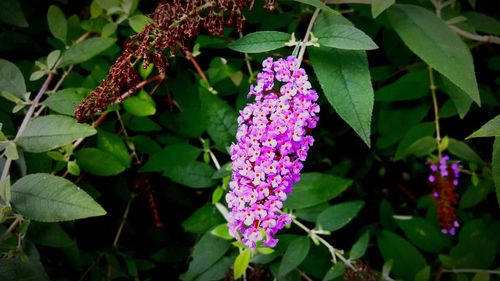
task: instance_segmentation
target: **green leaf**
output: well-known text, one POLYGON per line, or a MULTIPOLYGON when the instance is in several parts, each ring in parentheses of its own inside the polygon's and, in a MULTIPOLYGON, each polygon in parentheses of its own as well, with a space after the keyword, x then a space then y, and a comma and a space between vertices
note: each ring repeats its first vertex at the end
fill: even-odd
POLYGON ((55 93, 51 95, 45 100, 41 103, 56 112, 61 114, 73 116, 76 108, 80 103, 91 91, 90 89, 82 88, 66 88, 55 93))
POLYGON ((25 151, 32 152, 44 152, 69 144, 78 139, 90 136, 95 134, 96 130, 89 125, 77 123, 75 119, 66 116, 56 115, 49 115, 35 118, 31 120, 24 131, 16 141, 25 151))
POLYGON ((5 149, 5 150, 4 154, 6 158, 11 160, 15 160, 19 159, 19 156, 16 143, 11 141, 9 141, 5 149))
POLYGON ((173 181, 180 184, 191 187, 196 188, 204 188, 211 187, 217 182, 212 179, 212 174, 216 171, 213 167, 207 164, 202 162, 195 161, 184 164, 178 165, 164 171, 163 175, 169 178, 173 181))
POLYGON ((65 16, 61 9, 57 6, 55 5, 51 5, 48 10, 47 14, 47 18, 49 29, 53 36, 58 39, 65 43, 66 43, 67 37, 67 21, 65 16))
POLYGON ((476 152, 468 145, 464 142, 451 138, 449 138, 448 150, 451 154, 456 156, 460 158, 461 159, 480 164, 484 162, 476 152))
POLYGON ((227 147, 229 147, 235 139, 237 128, 237 118, 238 116, 235 110, 228 104, 217 96, 202 91, 200 94, 200 98, 203 112, 207 115, 207 132, 214 141, 219 149, 225 152, 227 147))
POLYGON ((472 281, 488 281, 490 280, 490 276, 488 272, 477 272, 472 279, 472 281))
POLYGON ((106 211, 85 192, 73 183, 66 179, 48 174, 39 173, 27 175, 15 182, 11 189, 12 195, 12 203, 17 210, 26 217, 37 221, 48 222, 65 221, 105 215, 106 211))
POLYGON ((321 203, 326 202, 338 196, 352 184, 351 180, 346 179, 326 174, 316 173, 303 173, 300 181, 294 185, 293 191, 289 194, 287 199, 284 204, 284 207, 290 209, 301 209, 317 205, 321 203))
POLYGON ((364 205, 364 201, 352 201, 354 202, 349 202, 337 204, 330 207, 323 211, 318 217, 317 222, 322 228, 330 231, 334 231, 340 229, 351 221, 359 212, 364 205))
POLYGON ((429 266, 425 266, 423 269, 418 272, 415 276, 415 281, 428 281, 430 277, 430 268, 429 266))
POLYGON ((497 199, 500 207, 500 137, 496 137, 493 145, 492 162, 492 174, 493 180, 495 184, 496 190, 497 199))
POLYGON ((140 14, 136 15, 135 15, 128 18, 129 24, 133 30, 137 33, 139 33, 143 31, 146 25, 151 23, 153 22, 152 19, 144 15, 140 14))
POLYGON ((109 176, 116 175, 124 171, 127 167, 122 164, 114 155, 106 151, 95 148, 84 148, 79 151, 76 154, 77 163, 81 169, 95 175, 102 176, 109 176))
POLYGON ((258 53, 265 52, 277 49, 285 46, 287 42, 291 39, 291 35, 287 33, 275 31, 258 31, 253 33, 248 34, 241 38, 235 41, 230 43, 227 47, 235 51, 249 53, 258 53))
POLYGON ((309 251, 310 245, 309 237, 305 236, 296 239, 291 242, 288 247, 284 255, 279 268, 279 276, 283 276, 290 272, 302 263, 302 262, 306 257, 309 251))
POLYGON ((0 198, 6 202, 10 202, 11 200, 11 190, 10 175, 7 175, 0 183, 0 198))
POLYGON ((499 115, 489 121, 485 124, 479 129, 466 138, 467 139, 477 137, 496 137, 500 136, 500 115, 499 115))
POLYGON ((26 91, 26 87, 25 82, 23 75, 19 69, 16 65, 4 59, 0 59, 0 93, 6 92, 14 95, 19 98, 24 99, 26 91))
POLYGON ((367 249, 370 237, 370 233, 367 229, 361 236, 353 245, 349 253, 349 259, 351 260, 358 259, 364 256, 365 253, 367 249))
POLYGON ((346 267, 344 263, 339 262, 335 264, 334 264, 332 268, 326 273, 323 279, 323 281, 328 281, 333 280, 343 275, 345 271, 346 267))
POLYGON ((234 268, 233 277, 235 280, 238 279, 243 276, 244 272, 245 273, 250 261, 251 255, 251 251, 249 248, 245 248, 236 258, 234 264, 234 268))
POLYGON ((198 281, 205 281, 222 280, 225 278, 229 268, 233 262, 233 258, 225 256, 220 259, 213 265, 207 270, 198 276, 195 280, 198 281))
POLYGON ((402 153, 402 158, 412 155, 419 157, 425 156, 430 154, 437 148, 437 144, 435 139, 433 137, 429 136, 425 136, 415 141, 410 145, 408 147, 404 153, 402 153))
POLYGON ((428 70, 413 70, 404 75, 395 82, 383 87, 376 90, 375 95, 375 101, 403 101, 419 99, 428 95, 429 91, 429 85, 428 70))
POLYGON ((179 143, 177 144, 169 145, 164 148, 160 151, 153 154, 149 160, 140 170, 140 172, 152 172, 165 171, 173 168, 177 166, 189 163, 195 161, 201 153, 201 149, 187 144, 179 143))
POLYGON ((431 225, 429 222, 421 218, 415 217, 408 220, 396 220, 396 224, 400 227, 411 242, 419 248, 427 252, 432 253, 441 253, 445 247, 449 246, 438 226, 431 225))
POLYGON ((20 4, 17 0, 2 0, 0 3, 0 21, 13 25, 20 27, 28 27, 28 23, 24 15, 22 8, 20 4))
POLYGON ((380 250, 385 261, 393 260, 392 270, 395 276, 404 280, 410 280, 414 279, 415 275, 426 266, 425 259, 418 250, 407 241, 399 236, 389 231, 384 230, 378 237, 377 242, 380 250))
POLYGON ((67 247, 72 245, 75 243, 64 230, 59 223, 49 223, 35 222, 31 222, 27 234, 30 239, 35 243, 39 245, 47 246, 52 247, 67 247))
POLYGON ((396 151, 395 158, 396 160, 400 160, 404 158, 409 147, 416 141, 424 137, 432 137, 435 131, 435 125, 431 122, 426 122, 417 125, 410 129, 399 143, 398 147, 396 151))
POLYGON ((63 53, 60 63, 58 67, 65 67, 71 65, 78 64, 88 60, 97 55, 103 52, 113 45, 116 40, 111 38, 100 38, 94 37, 83 41, 73 46, 72 46, 63 53))
POLYGON ((494 183, 488 179, 483 179, 477 185, 470 185, 465 191, 460 198, 459 207, 461 209, 471 208, 475 206, 486 198, 489 193, 493 190, 494 183))
POLYGON ((484 14, 477 12, 466 12, 462 14, 467 18, 469 23, 478 31, 489 34, 500 36, 500 21, 494 18, 484 14))
POLYGON ((152 97, 144 90, 140 90, 138 94, 126 99, 123 103, 123 105, 126 111, 136 116, 148 116, 156 114, 156 105, 152 97))
POLYGON ((395 0, 372 0, 371 9, 372 14, 373 18, 375 18, 395 3, 395 0))
POLYGON ((447 78, 445 76, 441 76, 442 86, 442 90, 448 94, 453 102, 459 114, 460 118, 464 118, 468 111, 473 101, 462 89, 458 87, 454 84, 447 78))
POLYGON ((226 240, 233 240, 233 237, 229 235, 229 232, 228 228, 227 223, 224 223, 219 225, 213 229, 211 231, 212 234, 226 240))
POLYGON ((108 152, 114 156, 124 167, 129 168, 131 163, 132 157, 129 153, 127 148, 123 140, 118 135, 107 132, 103 130, 98 131, 97 141, 99 149, 108 152))
POLYGON ((189 265, 188 270, 185 274, 183 278, 185 280, 192 280, 202 273, 208 269, 213 265, 224 255, 231 245, 232 244, 228 241, 215 236, 207 232, 202 237, 199 241, 194 247, 192 255, 193 259, 189 265))
POLYGON ((322 89, 327 99, 341 118, 349 124, 363 140, 370 147, 370 130, 374 99, 367 59, 365 52, 318 47, 309 50, 312 65, 322 89))
POLYGON ((396 4, 389 9, 387 13, 389 19, 396 31, 407 46, 426 63, 449 79, 452 82, 459 87, 480 106, 480 101, 479 92, 475 75, 473 62, 471 54, 468 48, 465 44, 451 29, 444 21, 439 18, 432 12, 424 8, 418 6, 401 4, 396 4))
POLYGON ((337 11, 332 9, 321 1, 319 0, 293 0, 293 1, 309 5, 322 10, 326 12, 329 12, 335 14, 339 14, 337 11))
POLYGON ((440 255, 439 258, 443 264, 444 267, 449 268, 489 268, 494 262, 497 251, 497 246, 498 242, 488 237, 484 223, 482 220, 471 220, 466 222, 460 230, 459 235, 459 242, 453 247, 448 256, 440 255))
POLYGON ((206 204, 194 212, 189 218, 185 220, 182 224, 183 229, 187 232, 201 234, 207 231, 215 226, 223 223, 224 219, 218 210, 211 204, 206 204))
POLYGON ((378 47, 369 36, 362 31, 352 26, 348 25, 334 25, 321 29, 320 33, 315 34, 319 41, 318 41, 321 46, 325 46, 334 48, 352 50, 368 50, 377 49, 378 47))

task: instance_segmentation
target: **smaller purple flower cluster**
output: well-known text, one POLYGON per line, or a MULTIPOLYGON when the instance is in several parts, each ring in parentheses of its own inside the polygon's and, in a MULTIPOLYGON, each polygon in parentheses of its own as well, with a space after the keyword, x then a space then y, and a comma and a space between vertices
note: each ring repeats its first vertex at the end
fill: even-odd
POLYGON ((455 206, 458 201, 458 195, 454 192, 459 183, 458 179, 460 171, 460 166, 458 161, 450 162, 449 156, 445 155, 439 159, 439 163, 431 163, 430 165, 431 173, 428 178, 429 183, 433 188, 433 197, 437 204, 437 216, 439 217, 441 225, 441 230, 443 234, 455 235, 456 231, 459 226, 455 211, 455 206))
POLYGON ((316 126, 318 119, 319 106, 315 102, 318 98, 316 91, 312 89, 304 69, 300 68, 296 57, 290 55, 288 58, 275 61, 270 57, 263 61, 263 71, 257 75, 257 84, 251 86, 248 97, 255 96, 255 102, 249 104, 241 111, 238 120, 237 143, 231 146, 232 179, 229 184, 230 190, 226 196, 226 201, 231 209, 229 227, 230 234, 250 248, 255 248, 261 240, 263 246, 274 247, 278 241, 274 236, 278 231, 291 222, 291 217, 280 212, 286 199, 294 184, 299 181, 301 170, 309 148, 314 142, 313 137, 306 134, 316 126))

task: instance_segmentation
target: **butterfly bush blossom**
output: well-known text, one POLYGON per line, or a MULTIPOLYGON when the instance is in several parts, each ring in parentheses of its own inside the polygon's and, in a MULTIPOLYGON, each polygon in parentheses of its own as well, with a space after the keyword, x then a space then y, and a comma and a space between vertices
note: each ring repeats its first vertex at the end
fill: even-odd
POLYGON ((291 217, 280 212, 287 197, 292 190, 293 184, 299 181, 302 161, 306 160, 308 150, 315 140, 308 134, 316 125, 320 108, 315 102, 318 98, 317 92, 312 88, 304 69, 300 68, 296 57, 290 56, 287 58, 274 61, 271 57, 263 61, 263 70, 257 76, 257 84, 251 86, 248 97, 255 96, 255 102, 248 104, 240 113, 238 120, 237 143, 231 145, 232 178, 229 184, 230 190, 226 196, 226 201, 231 209, 229 227, 230 234, 250 248, 254 248, 258 245, 273 247, 279 242, 274 236, 278 231, 291 222, 291 217))
POLYGON ((456 230, 459 226, 455 211, 455 207, 458 201, 458 196, 455 192, 455 188, 457 187, 459 182, 458 180, 460 169, 459 162, 450 160, 449 156, 445 155, 439 159, 439 163, 431 163, 430 166, 431 172, 428 178, 429 183, 433 188, 433 197, 437 205, 437 215, 440 220, 442 233, 452 235, 452 236, 456 234, 456 230))

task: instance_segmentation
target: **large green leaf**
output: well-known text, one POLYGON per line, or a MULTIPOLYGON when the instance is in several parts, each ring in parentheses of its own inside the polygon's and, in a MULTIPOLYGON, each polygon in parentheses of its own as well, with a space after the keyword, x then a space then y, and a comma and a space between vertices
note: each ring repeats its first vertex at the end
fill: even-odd
POLYGON ((362 31, 350 25, 330 25, 314 35, 318 38, 320 46, 334 47, 333 48, 353 50, 370 50, 378 48, 371 38, 362 31))
POLYGON ((225 152, 227 147, 229 147, 235 138, 237 127, 237 113, 230 105, 218 97, 210 93, 201 91, 200 94, 200 98, 203 112, 207 115, 207 132, 217 145, 220 150, 225 152))
POLYGON ((370 232, 371 231, 367 230, 361 236, 353 245, 349 253, 349 259, 353 260, 354 259, 358 259, 364 256, 368 247, 368 245, 370 238, 370 232))
POLYGON ((80 103, 91 91, 90 89, 82 88, 66 88, 55 93, 49 96, 42 104, 48 107, 52 110, 56 112, 61 114, 74 116, 75 109, 80 103))
POLYGON ((448 255, 440 255, 439 258, 445 267, 450 268, 488 268, 494 263, 495 257, 497 254, 497 239, 498 235, 494 234, 495 240, 488 236, 483 220, 470 220, 464 224, 459 233, 459 242, 453 247, 448 255))
POLYGON ((193 161, 185 164, 178 165, 164 171, 163 175, 166 176, 175 182, 184 185, 195 188, 204 188, 213 186, 217 182, 211 177, 215 171, 213 167, 205 163, 197 161, 193 161))
POLYGON ((489 121, 485 124, 479 129, 466 138, 467 139, 477 137, 496 137, 500 136, 500 115, 499 115, 489 121))
POLYGON ((195 147, 188 144, 179 143, 177 144, 169 145, 164 148, 156 153, 153 154, 149 160, 140 170, 142 172, 154 172, 165 171, 179 165, 186 164, 195 160, 201 153, 201 149, 195 147))
POLYGON ((90 136, 95 134, 96 130, 89 125, 77 123, 76 120, 70 117, 58 115, 49 115, 36 118, 31 120, 24 131, 16 142, 28 152, 42 152, 47 151, 69 144, 77 139, 90 136))
POLYGON ((306 257, 309 251, 310 245, 309 237, 305 236, 296 239, 291 242, 288 247, 283 257, 279 270, 279 276, 284 276, 295 268, 302 263, 302 262, 306 257))
POLYGON ((407 46, 426 63, 442 74, 459 87, 479 105, 480 101, 479 92, 475 75, 473 62, 471 54, 464 42, 458 37, 446 23, 429 10, 415 5, 398 4, 391 7, 387 12, 388 17, 394 28, 407 46))
POLYGON ((462 89, 458 87, 454 84, 447 78, 444 76, 440 76, 442 84, 442 90, 446 92, 450 97, 454 104, 461 119, 463 119, 467 113, 473 101, 462 89))
POLYGON ((448 150, 451 154, 456 156, 460 158, 461 159, 477 163, 483 163, 483 161, 480 157, 469 145, 462 141, 457 140, 452 138, 449 138, 448 150))
POLYGON ((22 99, 23 99, 26 92, 26 87, 24 78, 21 72, 18 67, 14 64, 4 59, 0 59, 0 94, 6 92, 14 95, 22 99))
POLYGON ((259 53, 274 50, 285 46, 286 43, 291 39, 291 35, 287 33, 275 31, 259 31, 252 33, 248 34, 241 38, 229 44, 228 43, 228 48, 236 51, 248 53, 259 53))
POLYGON ((21 27, 28 27, 28 23, 25 17, 21 6, 18 0, 2 0, 0 3, 0 21, 13 25, 21 27))
POLYGON ((352 202, 347 202, 334 205, 328 208, 321 213, 318 218, 317 222, 322 228, 330 231, 334 231, 340 229, 351 221, 359 212, 364 205, 364 201, 354 201, 352 202))
POLYGON ((326 174, 316 173, 305 173, 301 175, 301 180, 294 185, 293 191, 289 194, 287 199, 284 204, 285 208, 294 209, 300 209, 310 207, 330 200, 338 196, 351 185, 352 181, 347 179, 342 178, 326 174))
POLYGON ((156 114, 156 105, 152 97, 144 90, 140 90, 139 93, 127 99, 122 103, 126 111, 136 116, 148 116, 156 114))
POLYGON ((377 240, 379 248, 385 261, 393 260, 393 265, 392 270, 395 276, 404 280, 413 280, 415 276, 420 270, 426 266, 425 259, 417 249, 407 241, 398 235, 388 231, 382 231, 377 240))
POLYGON ((231 246, 231 242, 215 236, 208 232, 206 232, 195 246, 192 255, 193 259, 189 265, 188 271, 180 278, 185 281, 192 280, 200 274, 207 270, 219 260, 231 246))
POLYGON ((372 0, 371 7, 372 14, 373 18, 375 18, 391 6, 395 3, 395 0, 372 0))
POLYGON ((364 51, 344 50, 320 47, 309 49, 309 52, 313 67, 324 93, 327 99, 342 119, 350 125, 369 147, 370 145, 370 130, 374 99, 367 59, 364 51))
POLYGON ((48 222, 65 221, 97 216, 105 215, 106 211, 85 192, 70 181, 60 177, 55 176, 48 174, 38 173, 28 175, 20 179, 11 187, 12 197, 12 202, 17 211, 18 211, 26 217, 37 221, 48 222))
POLYGON ((122 165, 129 168, 131 163, 132 157, 129 152, 125 144, 123 139, 118 135, 102 130, 98 131, 97 141, 99 149, 106 151, 113 155, 117 160, 119 160, 122 165))
POLYGON ((494 18, 484 14, 477 12, 466 12, 462 14, 467 18, 467 19, 470 24, 478 31, 494 35, 500 36, 500 21, 494 18))
POLYGON ((493 145, 492 166, 492 174, 495 186, 496 186, 496 191, 497 199, 500 206, 500 137, 496 137, 493 145))
POLYGON ((403 230, 405 234, 411 242, 419 248, 427 252, 432 253, 441 253, 443 249, 449 245, 445 239, 438 226, 431 225, 429 222, 421 218, 415 217, 408 220, 396 220, 397 225, 403 230))
POLYGON ((224 222, 224 219, 218 210, 214 206, 213 204, 206 204, 194 212, 189 218, 182 222, 182 226, 184 231, 192 233, 201 234, 206 232, 215 226, 224 222))
POLYGON ((298 2, 312 6, 322 10, 329 13, 338 14, 338 12, 337 11, 332 9, 320 0, 294 0, 292 1, 298 2))
POLYGON ((425 96, 429 94, 429 85, 428 70, 413 70, 404 75, 395 82, 383 87, 378 89, 375 93, 375 101, 402 101, 420 99, 425 96))
POLYGON ((47 20, 50 32, 51 32, 54 37, 60 40, 65 43, 67 38, 67 21, 65 16, 61 9, 57 6, 55 5, 51 5, 48 10, 47 15, 47 20))
POLYGON ((86 61, 95 56, 101 53, 113 45, 116 39, 110 38, 94 37, 83 41, 73 46, 66 50, 62 56, 59 67, 63 67, 80 63, 86 61))
POLYGON ((79 151, 76 154, 77 163, 81 169, 92 174, 100 176, 110 176, 119 174, 127 168, 123 163, 112 154, 110 152, 95 148, 84 148, 79 151))

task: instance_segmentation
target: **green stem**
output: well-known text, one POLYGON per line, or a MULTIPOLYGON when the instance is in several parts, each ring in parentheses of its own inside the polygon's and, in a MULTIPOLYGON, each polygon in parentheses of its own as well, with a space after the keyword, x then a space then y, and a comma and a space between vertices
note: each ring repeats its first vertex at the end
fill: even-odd
POLYGON ((431 66, 429 66, 428 69, 429 73, 430 87, 433 104, 434 114, 434 120, 436 131, 436 139, 438 151, 438 156, 440 160, 442 152, 440 144, 441 144, 440 124, 439 123, 439 109, 436 95, 436 91, 437 87, 436 87, 434 79, 433 70, 431 66))

